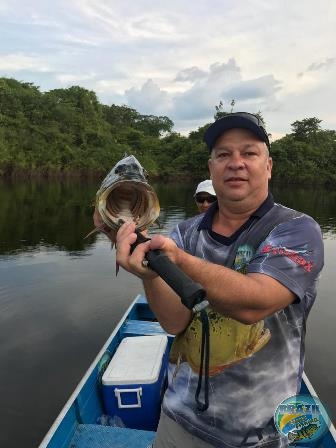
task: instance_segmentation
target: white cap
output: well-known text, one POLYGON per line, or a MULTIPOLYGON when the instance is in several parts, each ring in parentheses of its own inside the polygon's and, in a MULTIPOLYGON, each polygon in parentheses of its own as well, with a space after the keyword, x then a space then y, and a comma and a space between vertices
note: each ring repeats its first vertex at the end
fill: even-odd
POLYGON ((197 187, 195 192, 194 197, 199 193, 201 192, 205 192, 213 196, 216 196, 212 183, 212 180, 208 179, 207 180, 200 182, 197 187))

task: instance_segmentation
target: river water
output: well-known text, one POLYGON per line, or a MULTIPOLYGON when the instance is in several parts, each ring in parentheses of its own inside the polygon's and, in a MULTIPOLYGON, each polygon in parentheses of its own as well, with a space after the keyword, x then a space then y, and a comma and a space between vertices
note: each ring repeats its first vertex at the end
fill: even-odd
MULTIPOLYGON (((98 186, 96 181, 80 181, 24 182, 0 182, 0 428, 0 446, 6 448, 19 447, 31 448, 36 447, 104 342, 132 300, 142 289, 141 281, 122 270, 115 277, 115 256, 106 237, 102 234, 83 239, 92 228, 92 203, 98 186)), ((271 186, 276 201, 308 213, 319 222, 323 230, 325 246, 325 267, 320 281, 318 297, 308 320, 306 344, 306 372, 320 397, 330 409, 334 421, 336 416, 336 352, 334 348, 336 308, 335 302, 336 220, 336 191, 293 186, 280 187, 271 186)), ((162 210, 160 218, 163 233, 168 234, 175 223, 197 212, 192 199, 193 185, 165 184, 154 185, 159 197, 162 210)))

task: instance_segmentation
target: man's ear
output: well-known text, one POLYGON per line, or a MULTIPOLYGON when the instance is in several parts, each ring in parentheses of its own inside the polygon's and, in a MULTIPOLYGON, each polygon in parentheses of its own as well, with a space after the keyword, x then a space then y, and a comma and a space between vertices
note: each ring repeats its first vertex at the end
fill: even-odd
POLYGON ((271 179, 272 175, 273 161, 271 157, 269 157, 268 160, 268 164, 267 169, 269 172, 268 180, 269 179, 271 179))
POLYGON ((212 160, 210 157, 208 160, 208 167, 210 175, 209 176, 212 181, 211 167, 212 165, 212 160))

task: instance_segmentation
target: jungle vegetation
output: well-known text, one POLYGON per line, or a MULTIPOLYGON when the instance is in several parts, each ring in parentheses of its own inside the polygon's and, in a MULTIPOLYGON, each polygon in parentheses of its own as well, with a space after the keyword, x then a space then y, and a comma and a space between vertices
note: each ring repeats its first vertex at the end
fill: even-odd
MULTIPOLYGON (((208 153, 202 139, 209 122, 184 136, 173 131, 174 123, 168 116, 143 115, 134 109, 124 105, 104 105, 99 102, 95 93, 79 86, 42 92, 33 83, 23 82, 10 78, 0 78, 0 176, 58 176, 76 176, 101 175, 107 172, 126 153, 135 155, 143 165, 151 176, 159 178, 189 179, 200 179, 208 176, 207 165, 208 153)), ((299 119, 291 124, 291 133, 272 143, 271 153, 274 163, 273 180, 297 183, 307 182, 325 184, 331 184, 336 181, 336 131, 322 129, 321 120, 315 117, 299 119)), ((234 99, 231 103, 231 111, 225 111, 222 101, 215 107, 215 119, 233 111, 234 99)))

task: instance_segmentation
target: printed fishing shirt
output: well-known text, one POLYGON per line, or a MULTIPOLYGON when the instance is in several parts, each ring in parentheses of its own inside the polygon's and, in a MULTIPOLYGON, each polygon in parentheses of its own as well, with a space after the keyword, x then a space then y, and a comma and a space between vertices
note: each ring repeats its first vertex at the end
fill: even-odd
POLYGON ((203 412, 196 409, 195 394, 198 381, 199 355, 201 324, 196 315, 186 331, 175 338, 169 364, 169 384, 163 400, 163 412, 183 426, 186 430, 216 447, 261 446, 275 447, 287 444, 285 439, 277 432, 272 423, 276 408, 284 399, 299 393, 304 360, 304 342, 307 317, 316 297, 316 286, 323 263, 323 242, 319 225, 309 216, 275 203, 270 193, 268 198, 240 229, 229 238, 212 232, 212 221, 218 207, 216 203, 204 214, 188 219, 175 227, 171 236, 180 248, 193 255, 217 264, 229 267, 243 273, 259 273, 268 275, 280 282, 295 294, 296 300, 286 308, 251 326, 246 325, 208 309, 210 324, 210 353, 209 408, 203 412))

